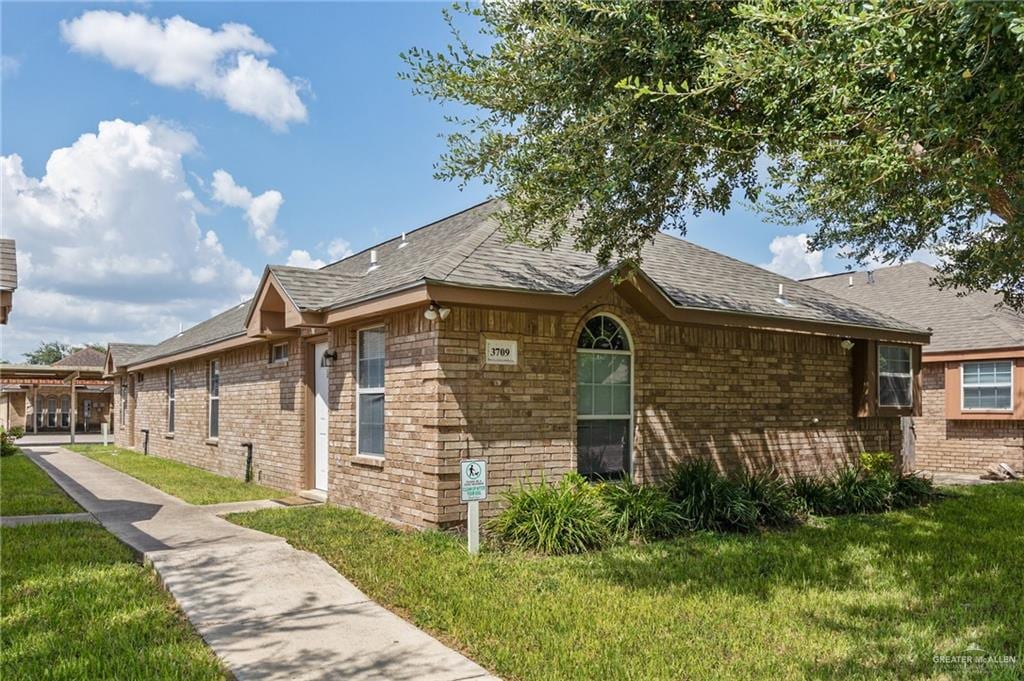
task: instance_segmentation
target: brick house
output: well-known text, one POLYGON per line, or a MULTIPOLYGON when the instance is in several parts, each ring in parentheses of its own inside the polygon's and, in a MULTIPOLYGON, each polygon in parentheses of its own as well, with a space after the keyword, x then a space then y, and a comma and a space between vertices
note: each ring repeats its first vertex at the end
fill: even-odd
POLYGON ((864 273, 836 275, 804 281, 808 285, 900 318, 915 326, 932 328, 931 342, 922 350, 923 414, 912 417, 913 465, 924 470, 980 473, 1001 462, 1024 471, 1024 316, 998 306, 998 296, 985 291, 958 296, 954 290, 941 290, 929 284, 936 274, 933 268, 921 263, 908 263, 864 273))
POLYGON ((13 294, 18 286, 16 252, 16 247, 14 239, 0 239, 0 324, 7 324, 9 315, 13 305, 13 294))
POLYGON ((71 433, 73 423, 75 432, 99 432, 103 423, 109 423, 112 400, 112 382, 103 376, 105 354, 87 346, 49 365, 15 364, 0 365, 0 424, 6 428, 21 426, 29 433, 71 433))
POLYGON ((725 470, 773 467, 787 473, 831 468, 865 450, 900 451, 900 418, 920 408, 920 351, 928 332, 883 314, 670 236, 660 235, 645 249, 643 269, 623 278, 565 242, 549 252, 505 242, 493 216, 500 204, 489 201, 317 270, 273 266, 266 268, 254 297, 113 367, 117 443, 243 478, 251 448, 253 479, 288 490, 320 489, 335 503, 350 505, 406 525, 441 528, 461 523, 465 512, 458 493, 460 458, 487 458, 490 494, 482 512, 494 513, 501 492, 520 480, 550 478, 575 470, 596 477, 656 480, 675 462, 688 457, 710 457, 725 470))

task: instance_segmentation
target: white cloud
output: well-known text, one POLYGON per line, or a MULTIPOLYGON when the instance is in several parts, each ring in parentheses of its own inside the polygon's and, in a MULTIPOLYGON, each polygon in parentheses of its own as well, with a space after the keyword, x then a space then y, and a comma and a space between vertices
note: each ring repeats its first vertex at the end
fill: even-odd
POLYGON ((250 232, 265 253, 274 254, 284 247, 285 241, 277 235, 275 228, 276 219, 280 208, 284 200, 282 194, 276 190, 269 190, 255 197, 246 187, 238 185, 229 172, 219 169, 214 172, 212 183, 214 199, 223 204, 245 210, 250 232))
POLYGON ((822 266, 823 252, 808 251, 808 244, 809 240, 807 234, 802 233, 797 235, 785 235, 775 237, 769 246, 772 257, 771 263, 762 264, 761 267, 790 278, 797 279, 828 274, 827 270, 822 266))
POLYGON ((327 247, 327 253, 332 260, 338 260, 346 258, 352 255, 353 251, 349 242, 341 238, 336 238, 329 243, 327 247))
POLYGON ((17 240, 21 270, 10 325, 5 329, 3 356, 12 361, 44 340, 60 339, 75 343, 117 341, 158 342, 176 331, 179 323, 192 324, 252 293, 258 280, 252 271, 227 255, 214 232, 203 232, 196 217, 201 207, 187 183, 182 155, 198 147, 194 137, 169 124, 151 121, 144 124, 116 120, 100 122, 97 132, 84 134, 70 146, 52 151, 41 178, 28 175, 18 154, 0 157, 3 234, 17 240))
POLYGON ((292 250, 287 260, 286 265, 296 267, 318 269, 323 267, 327 264, 321 259, 313 258, 309 252, 305 250, 292 250))
POLYGON ((0 75, 4 78, 10 78, 16 76, 20 70, 21 64, 20 60, 14 57, 7 55, 0 55, 0 75))
POLYGON ((273 54, 275 49, 245 24, 225 23, 215 31, 177 16, 162 21, 136 13, 124 14, 112 11, 93 10, 60 24, 62 37, 75 51, 103 58, 117 68, 134 71, 158 85, 182 89, 191 88, 208 97, 222 100, 234 111, 255 117, 277 130, 286 130, 288 124, 307 120, 307 111, 299 93, 309 88, 305 82, 288 76, 259 57, 273 54))

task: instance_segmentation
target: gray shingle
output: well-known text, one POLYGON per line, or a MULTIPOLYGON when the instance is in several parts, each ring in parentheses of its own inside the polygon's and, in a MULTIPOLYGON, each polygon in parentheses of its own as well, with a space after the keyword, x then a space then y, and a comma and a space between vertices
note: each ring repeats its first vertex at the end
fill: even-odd
POLYGON ((11 239, 0 239, 0 289, 13 291, 17 288, 18 284, 15 240, 11 239))
POLYGON ((170 338, 139 353, 130 360, 129 364, 134 365, 193 349, 226 339, 243 335, 245 331, 245 319, 250 301, 245 301, 170 338))
POLYGON ((134 357, 155 346, 151 344, 138 344, 116 343, 110 343, 107 350, 110 354, 115 368, 119 368, 131 361, 134 357))
POLYGON ((105 362, 105 354, 91 347, 84 347, 74 352, 51 364, 51 366, 60 367, 87 367, 102 368, 105 362))
POLYGON ((999 296, 990 292, 974 292, 960 297, 953 289, 940 290, 929 283, 936 274, 934 269, 922 263, 907 263, 872 271, 873 283, 869 282, 867 272, 848 273, 806 280, 808 285, 902 319, 917 326, 934 329, 931 343, 923 349, 927 353, 1017 347, 1024 346, 1024 317, 1005 308, 998 308, 999 296), (848 285, 852 276, 853 286, 848 285))

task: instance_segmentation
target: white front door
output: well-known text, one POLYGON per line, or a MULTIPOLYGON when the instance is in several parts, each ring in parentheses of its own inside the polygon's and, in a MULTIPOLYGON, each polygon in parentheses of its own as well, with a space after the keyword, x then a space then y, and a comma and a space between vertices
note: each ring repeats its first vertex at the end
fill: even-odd
POLYGON ((320 343, 315 346, 314 358, 315 384, 315 407, 314 420, 315 438, 314 453, 315 480, 314 485, 316 489, 326 491, 328 482, 328 422, 329 418, 328 401, 328 367, 324 365, 324 355, 328 347, 327 343, 320 343))

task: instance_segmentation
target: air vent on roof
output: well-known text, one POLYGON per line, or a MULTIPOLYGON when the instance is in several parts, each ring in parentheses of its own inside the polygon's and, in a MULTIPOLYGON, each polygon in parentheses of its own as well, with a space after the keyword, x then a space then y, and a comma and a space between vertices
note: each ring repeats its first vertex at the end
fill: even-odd
POLYGON ((786 299, 784 289, 784 284, 780 283, 778 286, 778 295, 774 300, 779 304, 787 307, 791 305, 789 301, 786 299))
POLYGON ((853 275, 850 275, 848 281, 848 287, 853 287, 854 285, 854 279, 853 275))
POLYGON ((378 268, 378 263, 377 253, 376 249, 371 249, 370 254, 370 265, 367 272, 372 272, 378 268))
POLYGON ((407 246, 408 244, 406 237, 406 233, 402 232, 401 236, 401 240, 399 245, 398 248, 403 248, 407 246))

